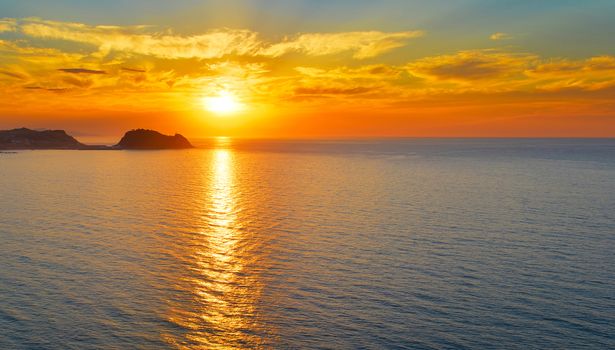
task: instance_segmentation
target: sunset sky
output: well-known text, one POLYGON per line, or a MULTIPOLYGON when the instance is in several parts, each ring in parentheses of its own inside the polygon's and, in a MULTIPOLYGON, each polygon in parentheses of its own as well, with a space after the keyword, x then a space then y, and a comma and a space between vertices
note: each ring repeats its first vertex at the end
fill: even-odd
POLYGON ((288 1, 233 1, 149 1, 0 1, 0 129, 20 127, 65 129, 82 140, 112 140, 128 129, 142 127, 194 137, 221 135, 247 137, 479 136, 483 137, 510 136, 615 136, 615 1, 522 0, 388 1, 288 1))

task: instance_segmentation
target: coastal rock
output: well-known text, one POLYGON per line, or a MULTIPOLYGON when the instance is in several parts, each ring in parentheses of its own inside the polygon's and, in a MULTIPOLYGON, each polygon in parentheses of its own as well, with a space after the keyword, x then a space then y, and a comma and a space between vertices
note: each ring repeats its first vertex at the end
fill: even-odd
POLYGON ((0 131, 0 149, 85 149, 87 147, 68 134, 63 130, 48 130, 38 131, 25 128, 21 128, 17 129, 0 131))
POLYGON ((136 129, 127 132, 120 141, 114 148, 119 149, 180 149, 193 148, 192 144, 183 136, 179 134, 172 136, 164 135, 154 130, 136 129))

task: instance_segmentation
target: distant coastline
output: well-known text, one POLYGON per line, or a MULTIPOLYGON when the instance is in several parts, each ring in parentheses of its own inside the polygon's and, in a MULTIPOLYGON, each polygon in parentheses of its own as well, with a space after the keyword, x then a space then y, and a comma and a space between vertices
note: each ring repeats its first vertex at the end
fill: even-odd
POLYGON ((23 150, 146 150, 169 149, 187 149, 195 147, 185 137, 179 134, 172 135, 165 135, 155 130, 141 129, 136 129, 126 132, 120 141, 113 146, 83 144, 63 130, 44 130, 40 131, 29 129, 25 127, 11 130, 0 130, 0 151, 23 150))

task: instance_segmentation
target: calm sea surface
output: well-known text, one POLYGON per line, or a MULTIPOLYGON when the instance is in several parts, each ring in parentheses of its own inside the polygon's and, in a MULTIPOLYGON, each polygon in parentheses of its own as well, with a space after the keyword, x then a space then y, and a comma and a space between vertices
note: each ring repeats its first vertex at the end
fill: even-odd
POLYGON ((232 349, 255 348, 408 349, 615 349, 615 140, 411 140, 310 142, 288 141, 234 141, 221 139, 203 143, 202 148, 184 151, 28 151, 0 154, 0 349, 232 349))

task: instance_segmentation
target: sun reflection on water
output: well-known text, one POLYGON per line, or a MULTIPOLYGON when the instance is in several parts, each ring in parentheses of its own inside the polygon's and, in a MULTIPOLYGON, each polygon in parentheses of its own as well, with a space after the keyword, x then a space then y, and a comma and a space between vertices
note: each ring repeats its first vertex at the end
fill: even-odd
POLYGON ((173 341, 172 344, 181 349, 234 349, 259 347, 260 339, 256 334, 259 329, 256 304, 262 288, 256 273, 249 271, 248 265, 253 258, 250 253, 250 241, 246 230, 238 216, 239 209, 236 202, 235 165, 233 152, 224 146, 229 140, 221 140, 221 146, 213 151, 210 168, 206 181, 206 205, 202 217, 202 228, 190 243, 190 259, 187 263, 191 273, 188 282, 192 298, 188 307, 174 308, 174 314, 170 320, 187 330, 184 341, 173 341))

